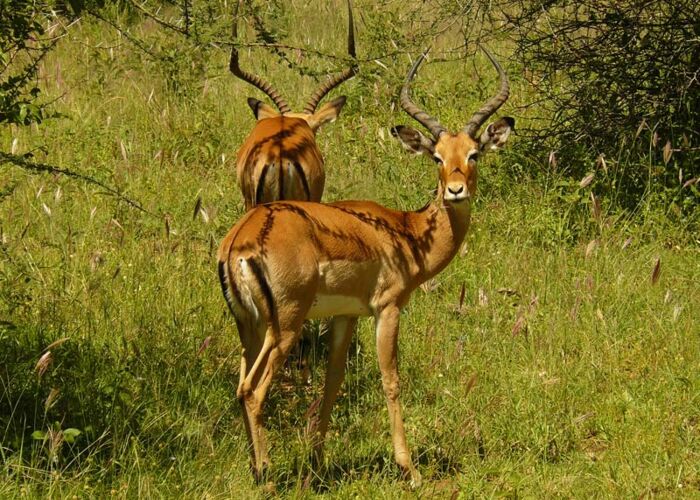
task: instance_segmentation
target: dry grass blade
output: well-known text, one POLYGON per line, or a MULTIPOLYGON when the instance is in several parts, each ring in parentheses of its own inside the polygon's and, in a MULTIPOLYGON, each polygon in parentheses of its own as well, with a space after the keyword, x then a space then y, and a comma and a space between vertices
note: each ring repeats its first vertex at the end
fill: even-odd
POLYGON ((629 237, 623 242, 621 250, 622 249, 623 250, 627 248, 631 243, 633 239, 632 237, 629 237))
POLYGON ((208 212, 204 207, 200 207, 199 212, 204 223, 207 224, 209 223, 210 219, 209 213, 208 212))
POLYGON ((479 306, 483 307, 488 306, 489 302, 488 296, 482 288, 478 288, 478 302, 479 306))
POLYGON ((635 134, 635 140, 639 137, 642 131, 647 127, 646 120, 644 119, 643 118, 635 134))
POLYGON ((211 336, 207 336, 202 343, 199 348, 196 354, 196 357, 199 357, 204 351, 210 345, 212 338, 211 336))
POLYGON ((665 164, 668 164, 672 155, 673 151, 672 146, 670 140, 668 140, 665 145, 663 149, 663 160, 665 164))
POLYGON ((459 252, 460 257, 464 257, 468 252, 468 246, 466 241, 461 245, 460 250, 460 254, 459 252))
POLYGON ((692 178, 687 181, 684 184, 683 182, 682 188, 686 188, 694 184, 697 184, 700 179, 700 178, 696 177, 697 178, 692 178))
POLYGON ((597 414, 594 412, 589 412, 578 416, 573 419, 573 424, 576 425, 580 424, 591 418, 592 418, 597 414))
POLYGON ((44 405, 44 409, 46 413, 56 402, 61 391, 57 388, 52 388, 49 393, 49 394, 46 399, 44 405))
POLYGON ((421 290, 426 293, 429 293, 433 291, 438 288, 439 284, 438 280, 435 278, 431 278, 420 285, 421 290))
POLYGON ((601 207, 599 199, 595 196, 593 192, 591 191, 590 195, 591 201, 591 211, 594 218, 598 223, 600 221, 601 213, 601 207))
POLYGON ((61 345, 66 342, 71 338, 67 337, 63 337, 53 342, 46 347, 45 351, 48 351, 53 349, 61 345))
POLYGON ((53 359, 53 355, 52 355, 51 351, 46 351, 39 359, 35 366, 35 371, 38 375, 40 377, 46 372, 51 363, 53 359))
POLYGON ((584 188, 590 185, 592 182, 595 176, 595 172, 591 172, 583 178, 580 182, 580 188, 584 188))
POLYGON ((465 386, 465 395, 467 395, 474 387, 477 381, 477 374, 475 371, 470 377, 465 386))
POLYGON ((558 165, 556 155, 554 151, 551 151, 549 155, 548 162, 550 166, 553 170, 556 170, 558 165))
POLYGON ((657 257, 652 273, 651 278, 651 284, 654 285, 658 282, 660 275, 661 269, 660 258, 657 257))
POLYGON ((114 218, 112 218, 110 222, 110 223, 116 227, 123 233, 124 231, 124 227, 120 224, 118 220, 114 218))
POLYGON ((659 137, 658 132, 655 131, 652 136, 652 143, 653 147, 656 147, 658 145, 659 137))
POLYGON ((535 310, 539 303, 539 296, 535 294, 532 294, 530 302, 528 308, 528 312, 532 312, 535 310))
POLYGON ((512 335, 517 335, 526 328, 527 320, 523 312, 520 312, 520 313, 514 324, 512 328, 512 335))
POLYGON ((91 256, 89 262, 90 268, 92 272, 95 272, 104 262, 104 257, 102 253, 98 251, 95 251, 91 256))
POLYGON ((598 244, 598 240, 594 239, 589 242, 586 247, 585 254, 585 258, 589 258, 595 251, 597 248, 598 244))
POLYGON ((681 313, 683 308, 681 305, 677 304, 674 307, 673 311, 673 315, 672 318, 674 322, 677 321, 681 313))
POLYGON ((581 297, 577 296, 573 306, 572 307, 569 315, 571 320, 574 321, 576 320, 578 316, 578 312, 581 304, 581 297))
POLYGON ((603 313, 601 309, 597 307, 596 312, 596 316, 599 321, 604 324, 606 324, 605 318, 603 313))
POLYGON ((123 141, 120 140, 120 149, 122 157, 125 162, 128 162, 128 156, 127 152, 126 147, 123 141))
POLYGON ((601 153, 598 157, 596 161, 596 167, 598 168, 602 168, 605 173, 606 173, 607 175, 608 171, 607 163, 605 159, 604 154, 601 153))

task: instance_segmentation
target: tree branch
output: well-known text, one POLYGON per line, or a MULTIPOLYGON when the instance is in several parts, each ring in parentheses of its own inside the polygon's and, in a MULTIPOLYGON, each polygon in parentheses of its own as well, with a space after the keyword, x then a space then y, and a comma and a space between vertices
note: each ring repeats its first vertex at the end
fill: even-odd
POLYGON ((86 175, 66 169, 51 165, 29 161, 24 157, 0 151, 0 164, 9 163, 28 171, 37 172, 60 174, 98 186, 107 191, 107 193, 117 198, 144 213, 154 217, 159 218, 159 216, 144 208, 140 203, 125 196, 115 189, 98 180, 86 175))

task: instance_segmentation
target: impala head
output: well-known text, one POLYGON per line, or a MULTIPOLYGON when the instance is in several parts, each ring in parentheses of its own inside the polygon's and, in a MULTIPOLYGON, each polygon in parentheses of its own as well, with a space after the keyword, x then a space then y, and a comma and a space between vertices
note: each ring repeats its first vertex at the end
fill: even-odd
POLYGON ((406 149, 416 154, 426 154, 439 164, 439 181, 438 194, 443 200, 452 204, 457 204, 469 199, 475 194, 477 180, 477 161, 481 154, 502 148, 514 126, 514 118, 504 117, 488 125, 479 136, 478 131, 483 124, 509 97, 509 86, 507 76, 496 60, 487 50, 482 48, 498 72, 501 80, 501 87, 499 92, 482 106, 472 117, 463 129, 456 133, 452 133, 443 128, 438 121, 417 107, 410 99, 410 84, 425 56, 427 51, 418 58, 409 72, 401 92, 400 102, 404 110, 412 117, 430 131, 432 137, 428 137, 419 131, 410 127, 400 125, 392 128, 392 134, 400 140, 406 149))
POLYGON ((317 110, 310 112, 289 112, 281 113, 271 106, 255 98, 249 97, 247 101, 257 120, 274 119, 283 116, 287 118, 298 118, 304 120, 315 133, 322 125, 333 121, 339 116, 340 112, 346 101, 346 96, 340 96, 326 103, 317 110))
MULTIPOLYGON (((269 83, 258 76, 240 69, 238 49, 236 48, 238 11, 243 0, 239 0, 234 9, 234 18, 232 32, 234 43, 231 52, 229 68, 234 75, 264 92, 275 104, 277 109, 254 98, 248 98, 248 102, 257 120, 273 118, 281 116, 304 119, 314 132, 323 124, 334 121, 339 115, 346 101, 346 96, 341 96, 327 103, 317 110, 319 102, 333 89, 356 74, 358 67, 354 64, 339 74, 329 79, 317 89, 308 101, 301 113, 293 113, 287 102, 269 83)), ((351 1, 348 0, 348 54, 354 60, 356 56, 354 37, 354 28, 351 1)))

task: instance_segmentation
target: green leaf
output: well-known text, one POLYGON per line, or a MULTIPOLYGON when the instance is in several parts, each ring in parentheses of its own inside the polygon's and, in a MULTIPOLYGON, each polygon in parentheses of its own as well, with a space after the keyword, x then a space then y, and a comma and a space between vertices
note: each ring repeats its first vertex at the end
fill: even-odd
POLYGON ((45 440, 47 437, 47 433, 38 429, 31 434, 32 439, 37 440, 45 440))
POLYGON ((83 433, 78 429, 74 428, 68 428, 63 431, 63 435, 66 442, 70 443, 74 443, 76 437, 77 437, 83 433))

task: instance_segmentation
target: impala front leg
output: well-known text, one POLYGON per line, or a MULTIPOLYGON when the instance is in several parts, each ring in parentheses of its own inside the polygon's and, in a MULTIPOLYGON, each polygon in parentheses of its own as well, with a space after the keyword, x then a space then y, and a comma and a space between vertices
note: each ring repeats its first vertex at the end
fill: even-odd
POLYGON ((322 461, 324 442, 330 418, 332 408, 344 379, 348 349, 357 321, 356 317, 337 316, 332 319, 330 333, 327 367, 323 398, 319 413, 312 422, 311 429, 312 438, 314 443, 312 457, 314 468, 318 467, 322 461))
POLYGON ((397 306, 388 306, 376 315, 376 334, 377 350, 384 391, 386 395, 395 459, 405 475, 410 476, 413 487, 418 487, 421 482, 421 476, 412 464, 411 455, 407 445, 399 400, 400 391, 397 360, 398 348, 399 316, 400 312, 397 306))

